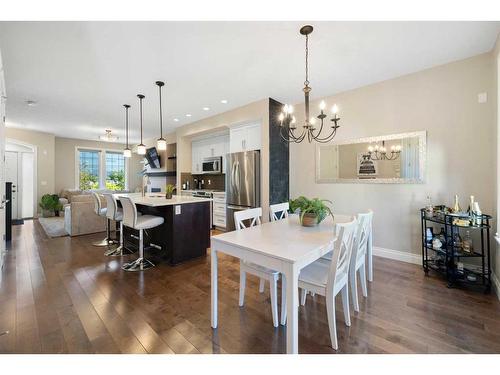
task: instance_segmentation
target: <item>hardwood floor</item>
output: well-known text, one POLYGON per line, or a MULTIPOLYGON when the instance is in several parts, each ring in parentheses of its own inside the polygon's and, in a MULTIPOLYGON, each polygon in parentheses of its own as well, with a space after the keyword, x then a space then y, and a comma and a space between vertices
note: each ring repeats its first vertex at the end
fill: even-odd
MULTIPOLYGON (((210 277, 209 256, 175 267, 162 264, 144 273, 124 273, 120 267, 125 259, 104 257, 102 248, 92 247, 91 242, 101 238, 102 234, 79 237, 47 238, 37 221, 26 221, 24 225, 14 226, 12 243, 0 281, 0 353, 285 353, 286 331, 285 327, 273 328, 267 284, 265 294, 258 294, 258 279, 248 276, 245 308, 238 308, 239 264, 237 259, 221 255, 219 263, 219 328, 214 332, 210 326, 210 277)), ((368 299, 361 298, 360 313, 351 313, 352 327, 344 326, 341 302, 337 297, 337 322, 340 353, 500 353, 500 304, 495 296, 458 289, 447 289, 444 281, 436 276, 425 277, 421 267, 381 258, 374 258, 374 282, 369 284, 368 299)), ((308 295, 306 306, 299 309, 299 353, 336 353, 330 347, 324 297, 308 295)))

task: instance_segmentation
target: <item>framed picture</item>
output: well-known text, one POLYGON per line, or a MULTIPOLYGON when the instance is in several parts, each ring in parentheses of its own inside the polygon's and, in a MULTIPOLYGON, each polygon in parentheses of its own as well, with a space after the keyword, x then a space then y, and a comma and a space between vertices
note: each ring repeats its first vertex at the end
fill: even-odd
POLYGON ((378 166, 377 161, 371 159, 369 155, 365 153, 357 153, 357 172, 358 178, 363 179, 375 178, 378 174, 378 166))

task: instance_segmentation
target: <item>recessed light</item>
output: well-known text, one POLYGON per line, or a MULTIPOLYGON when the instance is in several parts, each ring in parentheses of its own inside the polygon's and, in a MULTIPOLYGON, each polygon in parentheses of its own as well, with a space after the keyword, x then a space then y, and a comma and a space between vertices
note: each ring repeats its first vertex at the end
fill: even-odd
POLYGON ((224 99, 222 100, 221 101, 222 104, 227 104, 228 102, 228 101, 224 99))
POLYGON ((186 117, 191 117, 193 115, 189 114, 186 114, 186 117))
POLYGON ((37 101, 31 100, 26 100, 25 102, 28 106, 33 107, 37 105, 38 103, 37 101))
POLYGON ((206 111, 210 110, 210 108, 208 107, 203 107, 203 110, 206 111))
POLYGON ((174 122, 178 122, 180 120, 178 118, 174 118, 173 120, 174 122))

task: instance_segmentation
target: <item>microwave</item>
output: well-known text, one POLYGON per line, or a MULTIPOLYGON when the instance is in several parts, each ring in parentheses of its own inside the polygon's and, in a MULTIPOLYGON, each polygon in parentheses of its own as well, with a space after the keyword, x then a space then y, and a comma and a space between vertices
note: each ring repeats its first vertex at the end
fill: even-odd
POLYGON ((209 157, 203 158, 202 165, 202 173, 207 174, 221 174, 222 172, 222 157, 220 156, 218 157, 209 157))

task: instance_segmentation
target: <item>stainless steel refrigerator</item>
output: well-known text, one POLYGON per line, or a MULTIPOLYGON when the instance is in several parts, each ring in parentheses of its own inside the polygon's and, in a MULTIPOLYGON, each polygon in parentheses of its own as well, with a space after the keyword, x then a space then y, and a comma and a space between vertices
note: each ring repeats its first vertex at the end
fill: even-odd
POLYGON ((250 208, 260 207, 260 151, 249 151, 243 152, 228 154, 226 160, 227 165, 226 172, 226 203, 227 201, 226 221, 227 231, 235 230, 234 212, 244 210, 250 208))

